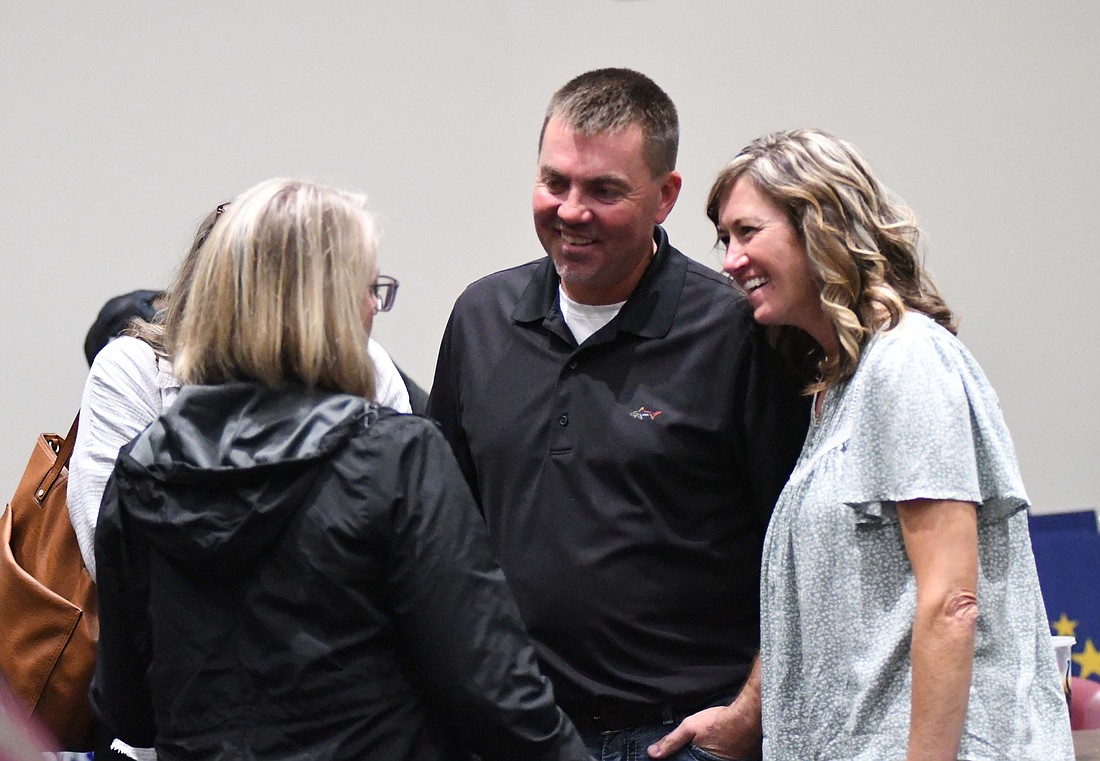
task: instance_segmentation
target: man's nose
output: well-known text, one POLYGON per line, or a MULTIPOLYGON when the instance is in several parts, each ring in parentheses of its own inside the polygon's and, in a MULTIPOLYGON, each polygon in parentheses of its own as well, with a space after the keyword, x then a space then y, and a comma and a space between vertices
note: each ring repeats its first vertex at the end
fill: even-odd
POLYGON ((569 194, 563 199, 561 204, 558 209, 558 215, 560 219, 568 224, 574 224, 587 222, 591 217, 591 212, 586 203, 584 198, 578 193, 574 191, 569 194))

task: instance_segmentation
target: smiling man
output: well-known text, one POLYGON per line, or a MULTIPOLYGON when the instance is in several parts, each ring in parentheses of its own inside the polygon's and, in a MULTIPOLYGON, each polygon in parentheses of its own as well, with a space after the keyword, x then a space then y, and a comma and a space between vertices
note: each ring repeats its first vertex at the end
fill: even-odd
POLYGON ((675 204, 681 185, 680 174, 663 164, 654 172, 645 160, 643 129, 634 122, 614 130, 587 134, 575 130, 560 116, 551 116, 543 131, 538 174, 533 200, 534 219, 539 238, 553 262, 565 294, 576 303, 601 306, 625 301, 643 276, 656 249, 652 225, 663 222, 675 204))
MULTIPOLYGON (((468 287, 456 302, 442 342, 428 412, 440 422, 487 521, 491 537, 560 705, 579 728, 594 756, 618 757, 628 747, 646 747, 699 709, 731 703, 749 674, 759 639, 759 565, 762 540, 771 509, 801 446, 809 413, 793 381, 781 373, 745 301, 719 274, 672 248, 662 225, 677 200, 682 180, 675 168, 679 131, 675 106, 664 92, 642 73, 605 68, 578 76, 553 95, 542 130, 533 197, 535 231, 548 256, 483 278, 468 287)), ((712 735, 703 725, 691 731, 699 748, 750 756, 759 752, 759 726, 754 719, 712 735)))

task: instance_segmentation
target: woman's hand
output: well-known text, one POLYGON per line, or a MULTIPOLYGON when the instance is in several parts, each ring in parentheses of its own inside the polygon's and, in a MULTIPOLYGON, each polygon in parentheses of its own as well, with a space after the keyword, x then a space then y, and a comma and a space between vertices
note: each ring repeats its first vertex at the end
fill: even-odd
POLYGON ((967 708, 972 669, 978 608, 976 591, 978 570, 977 513, 973 503, 944 500, 917 499, 898 503, 898 512, 904 544, 916 579, 917 603, 911 644, 912 676, 911 718, 908 757, 909 761, 954 761, 957 756, 967 708))

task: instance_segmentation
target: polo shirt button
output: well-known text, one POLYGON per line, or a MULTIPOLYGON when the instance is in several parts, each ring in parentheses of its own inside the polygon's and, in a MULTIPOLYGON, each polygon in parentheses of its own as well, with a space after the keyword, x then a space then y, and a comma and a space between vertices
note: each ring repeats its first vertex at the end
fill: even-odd
POLYGON ((563 414, 559 416, 558 421, 559 425, 564 427, 568 425, 569 419, 568 414, 563 414))
POLYGON ((568 363, 568 368, 571 370, 576 370, 578 366, 578 363, 576 359, 572 360, 568 363))

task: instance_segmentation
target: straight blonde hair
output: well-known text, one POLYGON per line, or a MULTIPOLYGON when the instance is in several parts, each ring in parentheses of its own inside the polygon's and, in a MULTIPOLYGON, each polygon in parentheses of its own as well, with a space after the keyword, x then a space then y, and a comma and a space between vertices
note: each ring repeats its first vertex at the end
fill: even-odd
POLYGON ((376 268, 377 232, 363 195, 300 180, 272 179, 252 187, 228 205, 200 247, 189 282, 178 296, 183 308, 176 330, 169 332, 169 348, 176 376, 185 384, 217 384, 237 380, 257 381, 271 387, 295 383, 374 398, 374 369, 366 348, 369 336, 366 320, 376 268))

